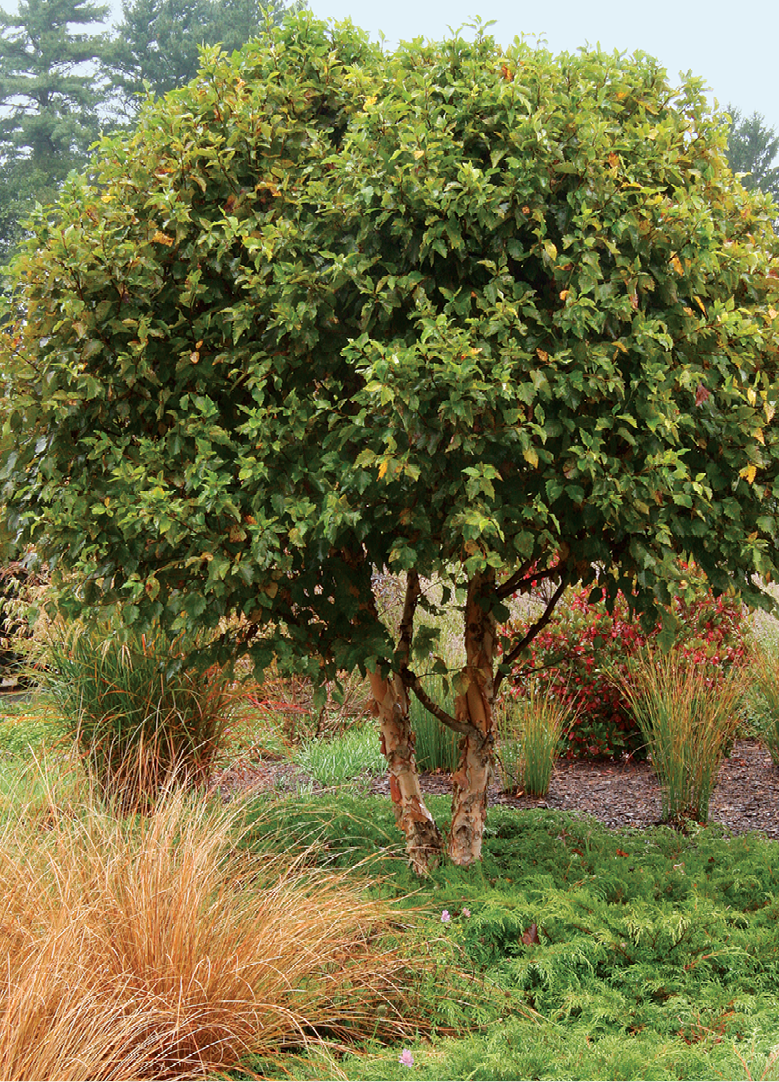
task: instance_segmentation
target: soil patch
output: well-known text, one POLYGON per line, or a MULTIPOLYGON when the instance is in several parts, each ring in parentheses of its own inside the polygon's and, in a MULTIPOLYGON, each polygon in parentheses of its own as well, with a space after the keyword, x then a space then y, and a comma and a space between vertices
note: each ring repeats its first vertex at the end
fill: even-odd
MULTIPOLYGON (((488 803, 519 808, 550 808, 593 815, 610 828, 643 828, 658 824, 661 813, 660 788, 650 765, 644 761, 597 762, 560 760, 556 766, 547 796, 540 798, 502 792, 498 784, 491 785, 488 803)), ((773 765, 769 754, 756 740, 741 740, 736 742, 731 756, 723 762, 710 805, 710 822, 722 824, 733 835, 759 829, 773 839, 779 839, 779 770, 773 765)), ((284 761, 261 760, 231 768, 216 779, 216 785, 226 798, 237 792, 293 792, 304 786, 317 790, 323 789, 307 775, 284 761)), ((451 790, 451 777, 443 772, 421 775, 423 793, 448 794, 451 790)), ((389 799, 389 785, 385 777, 370 782, 369 793, 389 799)))

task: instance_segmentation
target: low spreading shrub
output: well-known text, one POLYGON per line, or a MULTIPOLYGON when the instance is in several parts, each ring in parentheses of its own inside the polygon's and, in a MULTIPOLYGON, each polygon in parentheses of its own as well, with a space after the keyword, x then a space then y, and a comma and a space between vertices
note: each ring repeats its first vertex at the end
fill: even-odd
MULTIPOLYGON (((661 632, 660 624, 647 633, 642 627, 638 616, 631 614, 625 597, 618 593, 611 613, 602 600, 594 600, 589 589, 570 590, 560 603, 551 622, 533 641, 525 658, 517 664, 512 676, 513 692, 521 697, 530 676, 540 680, 552 695, 572 708, 577 715, 568 735, 566 754, 570 757, 614 757, 624 753, 643 754, 645 740, 622 687, 616 685, 610 674, 616 673, 629 680, 630 659, 640 651, 656 642, 661 632)), ((688 578, 671 604, 678 628, 675 650, 692 664, 703 669, 711 687, 723 679, 732 665, 746 655, 744 614, 739 599, 728 594, 715 597, 696 573, 688 568, 688 578)), ((523 629, 521 623, 509 627, 513 634, 523 629)))
MULTIPOLYGON (((373 890, 405 897, 401 904, 427 908, 427 922, 419 929, 437 955, 453 945, 475 980, 469 993, 454 967, 438 972, 436 1000, 426 1004, 425 1018, 439 1019, 438 1033, 398 1042, 392 1050, 368 1044, 352 1055, 296 1060, 293 1055, 270 1070, 252 1060, 244 1077, 316 1079, 711 1079, 762 1077, 779 1033, 779 968, 776 963, 779 878, 776 843, 757 833, 729 838, 715 825, 685 833, 664 826, 641 830, 612 830, 589 816, 542 809, 491 807, 479 869, 440 865, 423 885, 404 864, 399 845, 392 860, 387 852, 395 824, 390 800, 341 795, 279 801, 270 809, 271 817, 246 838, 259 848, 289 849, 303 841, 318 841, 317 858, 381 870, 373 890)), ((443 819, 448 796, 431 796, 434 813, 443 819)))

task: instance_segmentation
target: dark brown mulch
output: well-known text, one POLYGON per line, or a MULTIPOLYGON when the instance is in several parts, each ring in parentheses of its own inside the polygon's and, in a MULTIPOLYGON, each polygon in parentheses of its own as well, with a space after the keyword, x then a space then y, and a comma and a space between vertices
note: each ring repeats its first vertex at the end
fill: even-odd
MULTIPOLYGON (((503 793, 498 784, 492 784, 488 803, 521 808, 549 808, 591 814, 611 828, 642 828, 657 824, 661 815, 660 789, 651 767, 647 762, 597 762, 560 760, 555 769, 547 796, 538 798, 503 793)), ((730 833, 737 834, 759 829, 772 838, 779 839, 779 769, 774 767, 768 753, 756 740, 736 741, 731 757, 723 762, 710 805, 709 821, 722 824, 730 833)), ((266 792, 271 790, 291 792, 304 783, 320 789, 309 777, 287 763, 262 760, 226 771, 215 783, 225 796, 238 791, 266 792)), ((425 793, 450 793, 450 777, 445 774, 424 774, 420 780, 425 793)), ((386 779, 376 779, 368 790, 375 795, 389 797, 389 787, 386 779)))
MULTIPOLYGON (((650 764, 645 762, 591 763, 576 761, 560 761, 556 767, 547 797, 543 799, 498 797, 498 801, 520 807, 546 807, 590 813, 610 827, 645 827, 658 823, 661 815, 660 789, 650 764)), ((723 762, 709 808, 709 821, 722 824, 731 833, 738 834, 759 829, 772 838, 779 838, 779 770, 773 765, 769 753, 755 740, 741 740, 736 743, 730 757, 723 762)))

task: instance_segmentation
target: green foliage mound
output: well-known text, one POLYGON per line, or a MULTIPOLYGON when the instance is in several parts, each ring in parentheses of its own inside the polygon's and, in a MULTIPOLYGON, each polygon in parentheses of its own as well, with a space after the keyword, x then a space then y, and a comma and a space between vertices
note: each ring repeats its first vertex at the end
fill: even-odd
POLYGON ((248 654, 257 669, 306 670, 322 684, 341 671, 370 671, 410 857, 422 873, 441 841, 416 792, 405 693, 425 694, 413 666, 433 654, 433 672, 444 672, 433 629, 414 625, 415 610, 432 614, 455 593, 467 603, 466 667, 455 677, 456 718, 437 706, 437 717, 463 736, 464 774, 448 851, 462 865, 478 860, 494 735, 489 704, 505 672, 495 675, 496 621, 508 619, 507 598, 537 578, 553 586, 541 621, 503 648, 506 666, 521 654, 569 584, 593 582, 598 567, 607 607, 621 594, 650 620, 667 611, 681 559, 693 560, 717 594, 733 588, 758 606, 772 604, 762 585, 778 577, 779 426, 774 399, 779 359, 779 249, 769 197, 744 191, 726 165, 724 121, 711 111, 699 79, 672 86, 656 60, 590 51, 556 57, 517 41, 505 51, 480 30, 473 41, 411 42, 387 54, 348 22, 331 26, 301 15, 231 57, 206 49, 197 79, 143 110, 134 134, 101 143, 91 179, 70 178, 54 211, 39 215, 13 268, 14 308, 0 347, 9 390, 0 456, 6 526, 15 544, 32 543, 58 572, 59 603, 66 614, 115 609, 129 627, 204 636, 215 659, 248 654), (407 573, 402 634, 393 638, 379 618, 374 571, 407 573), (419 580, 452 574, 439 600, 424 595, 419 580))
MULTIPOLYGON (((714 826, 687 837, 665 826, 646 831, 611 832, 593 819, 546 811, 492 810, 481 867, 437 869, 423 890, 386 847, 392 838, 391 807, 361 798, 339 798, 336 810, 321 798, 276 805, 252 844, 265 844, 275 831, 276 845, 306 845, 313 860, 364 864, 373 872, 392 869, 392 877, 378 880, 376 891, 400 895, 413 889, 407 904, 428 906, 430 942, 441 941, 441 963, 454 945, 467 971, 485 983, 476 1012, 455 971, 442 969, 438 979, 448 982, 449 1007, 430 1000, 443 1026, 438 1038, 413 1045, 415 1078, 673 1078, 745 1077, 744 1056, 758 1076, 774 1043, 779 1021, 779 946, 774 932, 779 911, 779 854, 776 843, 754 834, 729 839, 714 826), (456 1041, 445 1037, 446 1024, 472 1031, 456 1041)), ((376 1051, 337 1062, 348 1078, 409 1078, 396 1053, 376 1051)), ((296 1077, 314 1077, 302 1062, 296 1077)))

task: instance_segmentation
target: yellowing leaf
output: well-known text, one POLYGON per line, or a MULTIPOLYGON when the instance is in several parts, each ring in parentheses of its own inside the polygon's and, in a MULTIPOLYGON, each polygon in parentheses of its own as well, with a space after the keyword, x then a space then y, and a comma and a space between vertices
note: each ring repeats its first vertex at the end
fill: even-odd
POLYGON ((549 357, 548 353, 541 349, 542 348, 537 348, 536 352, 540 360, 544 363, 548 361, 549 357))
POLYGON ((377 96, 369 96, 365 101, 364 106, 369 107, 375 104, 377 100, 377 96))
POLYGON ((776 319, 779 314, 775 308, 771 307, 768 310, 768 314, 771 319, 776 319))
POLYGON ((388 466, 388 460, 384 459, 381 463, 379 467, 378 475, 379 479, 383 478, 387 472, 388 466))
POLYGON ((415 160, 419 160, 423 157, 425 152, 421 149, 414 150, 413 156, 415 160))
POLYGON ((626 346, 620 341, 618 340, 614 342, 615 350, 614 357, 616 358, 618 352, 623 352, 621 353, 628 354, 628 350, 626 346))
POLYGON ((764 435, 762 429, 758 428, 753 434, 754 438, 760 443, 764 445, 765 443, 764 435))
POLYGON ((694 296, 693 298, 695 302, 696 302, 705 316, 707 314, 706 310, 702 301, 698 296, 694 296))
POLYGON ((677 274, 682 275, 683 273, 683 267, 680 259, 677 254, 674 254, 671 259, 670 262, 677 274))
POLYGON ((749 464, 740 471, 739 476, 747 480, 750 484, 754 482, 756 474, 756 466, 753 464, 749 464))
POLYGON ((748 387, 746 392, 747 398, 750 405, 754 406, 757 400, 757 396, 753 387, 748 387))
POLYGON ((539 459, 535 450, 531 447, 524 450, 523 455, 525 459, 533 468, 537 468, 539 459))
POLYGON ((619 155, 612 151, 609 153, 608 158, 610 168, 614 171, 616 171, 618 167, 619 163, 619 155))
POLYGON ((195 350, 190 353, 190 362, 193 364, 198 364, 200 357, 199 351, 195 350))
POLYGON ((767 424, 771 422, 775 413, 775 408, 774 404, 770 403, 767 400, 764 404, 764 408, 767 424))
POLYGON ((561 291, 559 295, 560 300, 565 301, 570 294, 570 290, 565 290, 561 291))
POLYGON ((167 246, 171 246, 175 243, 175 239, 158 230, 157 230, 152 237, 152 241, 167 246))

